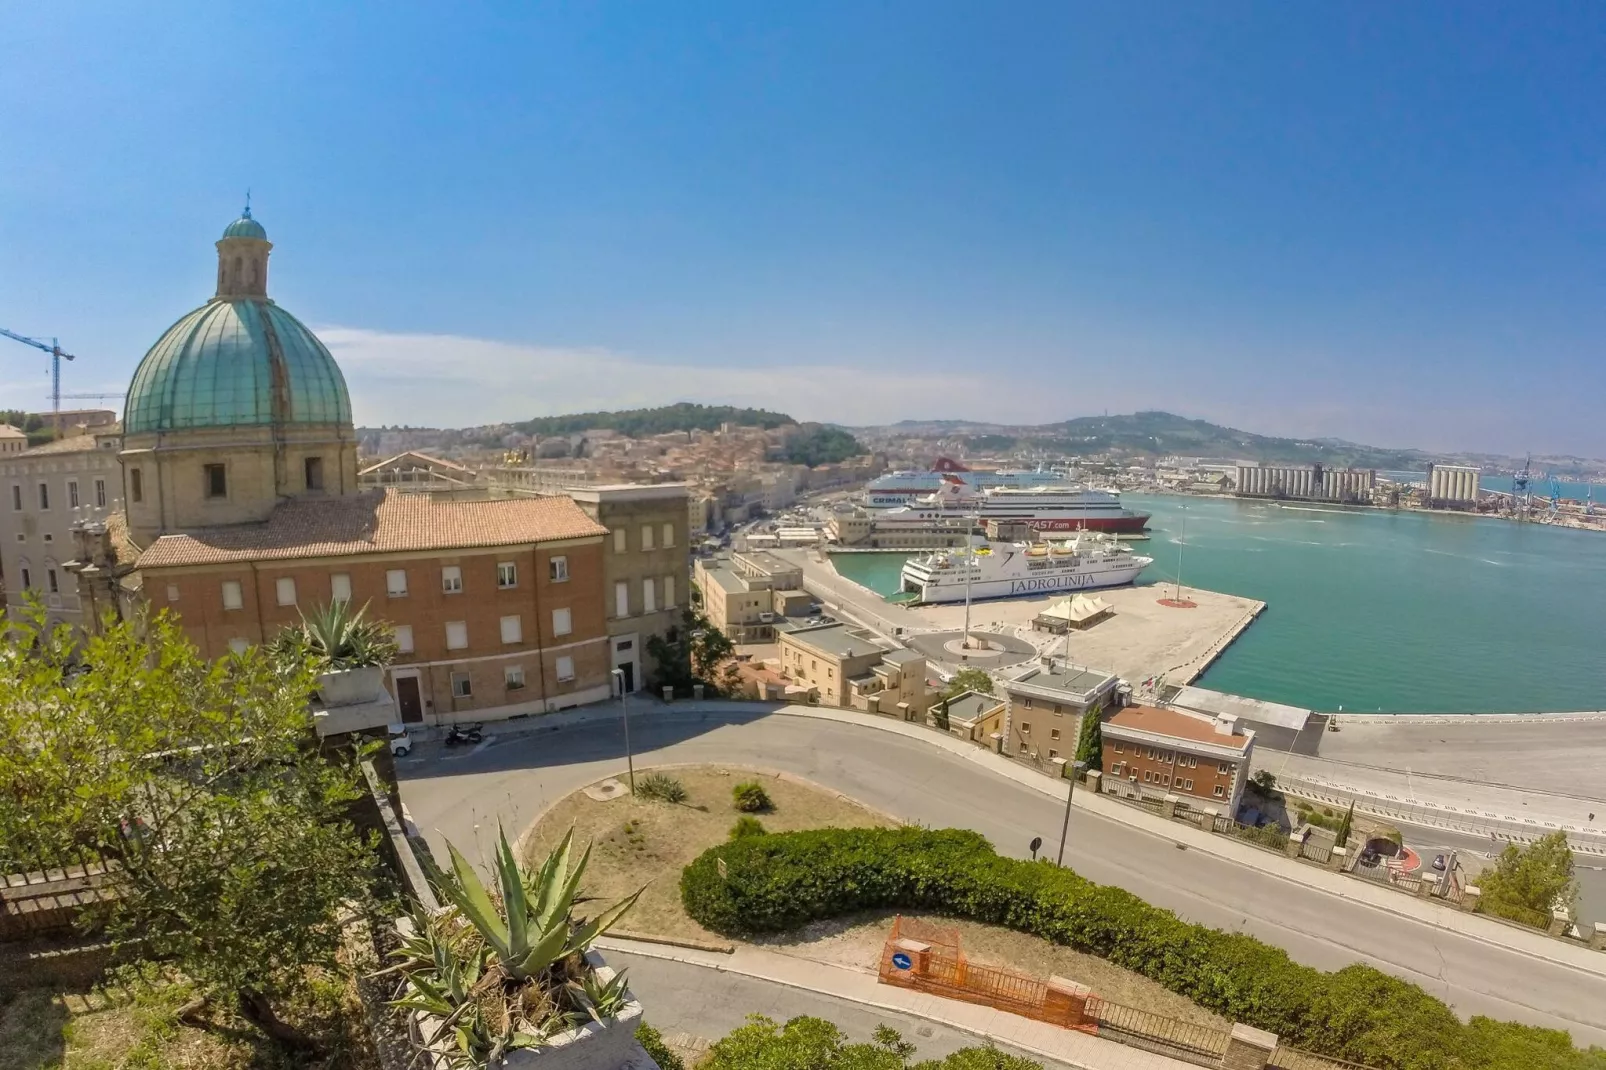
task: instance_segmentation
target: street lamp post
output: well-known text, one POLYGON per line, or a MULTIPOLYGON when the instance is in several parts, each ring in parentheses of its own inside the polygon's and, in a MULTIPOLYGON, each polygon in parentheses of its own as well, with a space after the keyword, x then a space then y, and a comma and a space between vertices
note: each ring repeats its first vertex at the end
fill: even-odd
POLYGON ((1182 515, 1181 528, 1181 533, 1178 543, 1178 565, 1175 589, 1175 600, 1181 602, 1180 583, 1182 573, 1183 555, 1186 542, 1186 529, 1187 507, 1181 506, 1182 515))
POLYGON ((633 755, 631 749, 629 731, 628 706, 624 674, 622 668, 613 668, 612 674, 618 685, 623 723, 629 785, 633 797, 635 793, 635 787, 633 765, 633 755))
MULTIPOLYGON (((1062 828, 1062 833, 1056 865, 1063 866, 1063 859, 1068 832, 1068 827, 1076 779, 1087 767, 1088 763, 1084 760, 1076 760, 1071 763, 1073 774, 1069 779, 1069 784, 1062 828)), ((1094 712, 1090 711, 1083 716, 1096 716, 1094 712)))
POLYGON ((979 523, 979 516, 966 518, 966 590, 962 648, 968 651, 971 647, 970 629, 971 625, 972 586, 972 575, 975 559, 975 547, 972 541, 973 528, 969 523, 972 519, 979 523))

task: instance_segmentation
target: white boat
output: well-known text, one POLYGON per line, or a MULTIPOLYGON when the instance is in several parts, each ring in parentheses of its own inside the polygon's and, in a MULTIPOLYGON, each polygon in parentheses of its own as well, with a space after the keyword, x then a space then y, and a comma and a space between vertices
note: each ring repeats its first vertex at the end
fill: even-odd
POLYGON ((969 549, 944 550, 907 560, 901 572, 901 591, 916 593, 924 603, 962 602, 967 598, 967 565, 971 600, 1022 596, 1117 586, 1132 582, 1153 559, 1136 554, 1113 538, 1086 532, 1068 540, 1040 543, 994 543, 969 549))
POLYGON ((943 473, 937 492, 914 500, 908 504, 875 512, 878 525, 889 528, 915 526, 974 518, 978 523, 991 519, 1025 522, 1040 530, 1139 533, 1145 529, 1150 514, 1123 509, 1118 492, 1075 485, 1039 485, 1023 487, 997 487, 979 491, 949 473, 943 473))

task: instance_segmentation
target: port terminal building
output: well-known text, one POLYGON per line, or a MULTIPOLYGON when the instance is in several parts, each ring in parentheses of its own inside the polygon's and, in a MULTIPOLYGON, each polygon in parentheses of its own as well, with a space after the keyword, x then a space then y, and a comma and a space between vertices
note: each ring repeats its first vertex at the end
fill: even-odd
POLYGON ((1240 497, 1272 498, 1343 503, 1370 503, 1376 484, 1376 473, 1374 469, 1328 468, 1320 464, 1297 465, 1239 464, 1235 470, 1236 495, 1240 497))

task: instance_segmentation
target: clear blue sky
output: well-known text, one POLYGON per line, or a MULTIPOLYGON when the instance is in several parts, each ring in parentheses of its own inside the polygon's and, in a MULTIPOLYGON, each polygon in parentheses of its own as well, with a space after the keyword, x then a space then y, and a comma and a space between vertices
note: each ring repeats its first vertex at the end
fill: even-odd
MULTIPOLYGON (((348 371, 359 421, 464 424, 595 406, 733 399, 848 423, 925 415, 1032 421, 1159 407, 1272 433, 1336 435, 1390 445, 1606 453, 1606 4, 1431 4, 811 3, 6 5, 0 89, 0 327, 60 338, 83 359, 67 373, 72 390, 119 389, 161 330, 212 292, 214 241, 248 188, 274 242, 272 294, 325 336, 348 371)), ((40 403, 46 362, 3 339, 0 405, 40 403)))

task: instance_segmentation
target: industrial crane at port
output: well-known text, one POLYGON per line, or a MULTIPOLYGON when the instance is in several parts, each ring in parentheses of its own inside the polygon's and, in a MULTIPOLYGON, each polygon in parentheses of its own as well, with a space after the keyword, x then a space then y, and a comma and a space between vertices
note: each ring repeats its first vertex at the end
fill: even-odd
POLYGON ((18 334, 0 327, 0 335, 31 346, 51 354, 52 360, 52 385, 51 398, 53 405, 53 412, 59 413, 61 398, 61 361, 65 359, 69 361, 76 359, 74 355, 65 352, 61 349, 57 340, 53 338, 48 344, 42 341, 18 334))

